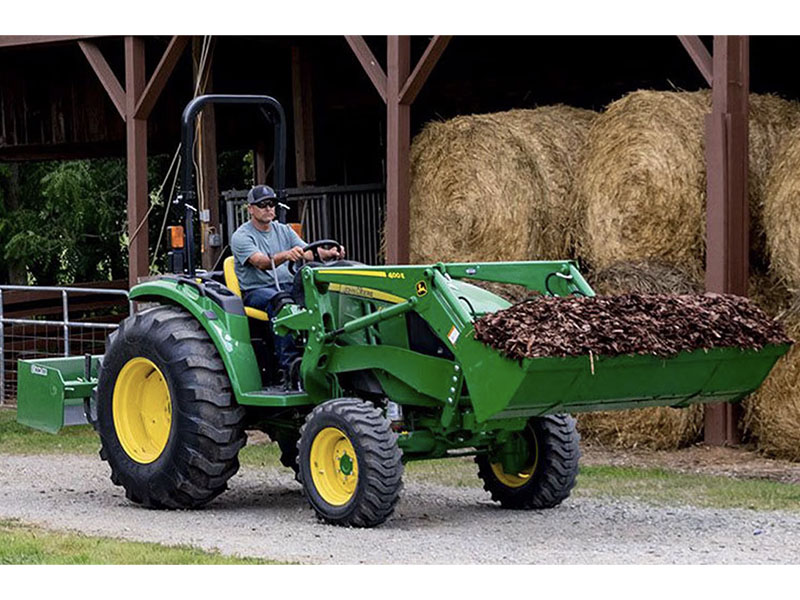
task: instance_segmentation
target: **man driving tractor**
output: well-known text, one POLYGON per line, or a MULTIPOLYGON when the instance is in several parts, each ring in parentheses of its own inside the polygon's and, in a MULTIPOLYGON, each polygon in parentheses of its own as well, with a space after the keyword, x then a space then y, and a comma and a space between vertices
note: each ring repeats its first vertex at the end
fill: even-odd
MULTIPOLYGON (((314 259, 311 251, 302 251, 307 244, 290 226, 275 220, 277 200, 274 190, 267 185, 256 185, 248 192, 247 205, 250 220, 242 224, 234 233, 231 240, 235 271, 242 291, 243 303, 247 306, 266 311, 272 320, 275 316, 276 304, 272 301, 279 292, 292 290, 293 274, 289 269, 289 263, 304 260, 310 261, 314 259)), ((291 335, 275 336, 275 349, 279 366, 286 382, 292 363, 299 355, 291 335)), ((338 260, 344 257, 345 251, 343 247, 329 249, 319 248, 317 252, 322 261, 338 260)))

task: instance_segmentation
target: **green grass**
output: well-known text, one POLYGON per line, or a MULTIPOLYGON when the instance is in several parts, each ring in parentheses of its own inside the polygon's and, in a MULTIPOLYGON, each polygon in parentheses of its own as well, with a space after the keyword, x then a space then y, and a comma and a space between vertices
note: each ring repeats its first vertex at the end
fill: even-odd
MULTIPOLYGON (((605 466, 581 466, 573 496, 579 498, 602 498, 633 499, 655 505, 684 505, 714 508, 738 508, 760 510, 777 510, 800 511, 800 485, 753 479, 734 479, 728 477, 680 473, 657 468, 636 468, 605 466)), ((412 462, 406 466, 405 479, 457 487, 483 487, 477 476, 477 467, 471 458, 465 458, 412 462)))
POLYGON ((153 543, 131 542, 72 533, 58 533, 10 520, 0 520, 0 564, 28 565, 33 564, 53 564, 64 565, 87 564, 142 565, 156 564, 163 565, 234 565, 277 564, 270 561, 224 556, 217 552, 208 552, 187 546, 167 546, 153 543))
POLYGON ((578 497, 594 497, 603 496, 619 498, 633 498, 646 502, 659 505, 679 503, 692 506, 716 508, 738 508, 760 510, 775 510, 800 511, 800 485, 753 479, 735 479, 728 477, 680 473, 657 468, 637 468, 606 466, 587 466, 581 468, 574 494, 578 497))
POLYGON ((51 434, 35 430, 16 422, 16 410, 3 407, 0 411, 0 453, 17 454, 46 454, 53 453, 96 454, 99 450, 100 446, 98 436, 89 425, 67 427, 57 434, 51 434))

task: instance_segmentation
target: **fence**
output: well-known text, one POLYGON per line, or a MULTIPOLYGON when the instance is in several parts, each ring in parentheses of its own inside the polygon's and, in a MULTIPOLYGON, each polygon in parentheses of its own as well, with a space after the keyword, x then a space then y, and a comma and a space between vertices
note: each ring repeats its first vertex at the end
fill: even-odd
MULTIPOLYGON (((385 217, 385 187, 379 183, 366 185, 292 188, 286 191, 292 210, 299 218, 303 232, 303 238, 309 242, 321 239, 335 239, 345 246, 348 259, 370 264, 382 264, 384 259, 382 249, 382 233, 385 217)), ((227 231, 228 244, 235 229, 248 219, 245 203, 247 191, 233 190, 221 194, 226 203, 227 231)))
POLYGON ((17 363, 18 359, 64 356, 77 356, 87 354, 103 354, 106 336, 132 311, 127 291, 123 289, 0 285, 0 405, 16 398, 17 380, 17 363), (53 318, 60 314, 61 319, 53 318))

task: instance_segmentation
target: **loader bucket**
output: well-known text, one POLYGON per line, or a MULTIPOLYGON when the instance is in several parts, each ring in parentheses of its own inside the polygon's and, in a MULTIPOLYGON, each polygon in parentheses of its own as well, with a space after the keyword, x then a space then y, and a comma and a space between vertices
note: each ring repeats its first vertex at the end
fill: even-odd
POLYGON ((80 356, 72 357, 18 360, 17 420, 20 423, 47 432, 56 433, 65 426, 87 424, 84 412, 84 400, 89 398, 96 383, 98 362, 102 355, 97 355, 90 358, 80 356))
POLYGON ((515 361, 504 357, 494 350, 478 342, 464 349, 462 365, 475 415, 479 421, 501 418, 537 416, 565 412, 571 413, 662 406, 681 407, 695 403, 732 402, 740 399, 757 389, 778 359, 789 349, 789 345, 770 345, 758 350, 745 350, 737 348, 721 348, 683 352, 673 357, 663 358, 647 355, 556 357, 547 357, 515 361))

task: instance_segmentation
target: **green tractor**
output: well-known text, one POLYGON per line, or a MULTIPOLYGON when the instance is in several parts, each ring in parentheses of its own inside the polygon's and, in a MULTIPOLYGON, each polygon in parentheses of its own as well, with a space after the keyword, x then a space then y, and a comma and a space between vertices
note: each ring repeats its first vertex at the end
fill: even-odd
MULTIPOLYGON (((56 432, 81 407, 101 438, 101 458, 109 462, 112 479, 133 502, 155 508, 192 508, 204 505, 223 492, 239 466, 237 455, 246 442, 246 430, 261 429, 280 446, 282 463, 293 470, 318 517, 332 524, 367 527, 381 524, 392 514, 401 492, 404 462, 473 454, 483 486, 502 507, 518 509, 552 508, 568 497, 576 479, 580 452, 573 412, 735 401, 756 389, 788 346, 768 346, 759 351, 731 348, 683 353, 670 359, 647 356, 590 356, 510 360, 474 338, 474 320, 511 304, 470 281, 516 284, 545 295, 594 294, 573 261, 442 264, 412 266, 368 266, 346 261, 297 265, 294 287, 271 326, 278 335, 291 334, 303 350, 291 390, 277 384, 265 314, 243 306, 230 258, 222 272, 199 272, 194 268, 192 159, 194 120, 201 108, 211 102, 256 105, 275 127, 275 187, 279 198, 284 197, 285 121, 281 104, 268 96, 208 96, 194 99, 183 113, 183 165, 181 201, 185 211, 186 248, 172 251, 177 273, 133 286, 129 296, 140 307, 109 337, 104 356, 19 361, 18 420, 32 426, 56 432)), ((335 240, 309 245, 311 250, 335 240)))

